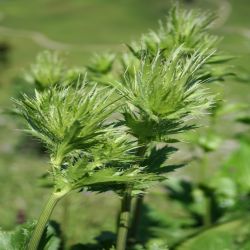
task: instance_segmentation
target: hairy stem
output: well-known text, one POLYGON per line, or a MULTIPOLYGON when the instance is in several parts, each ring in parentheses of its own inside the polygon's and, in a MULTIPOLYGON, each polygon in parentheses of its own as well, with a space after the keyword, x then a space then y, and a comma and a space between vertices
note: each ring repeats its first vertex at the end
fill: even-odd
POLYGON ((127 190, 124 195, 122 199, 120 216, 119 220, 118 229, 116 246, 116 250, 125 250, 126 248, 128 231, 130 218, 131 202, 132 198, 130 189, 129 191, 127 190))
POLYGON ((41 213, 34 231, 29 242, 28 246, 28 250, 37 250, 39 245, 40 240, 42 236, 47 223, 58 201, 70 191, 66 190, 65 191, 55 192, 52 193, 44 208, 41 213))

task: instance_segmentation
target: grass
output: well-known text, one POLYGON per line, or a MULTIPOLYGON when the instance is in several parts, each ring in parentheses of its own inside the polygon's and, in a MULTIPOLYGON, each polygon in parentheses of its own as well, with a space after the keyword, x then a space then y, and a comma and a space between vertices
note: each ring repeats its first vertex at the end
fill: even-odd
MULTIPOLYGON (((123 50, 122 44, 138 38, 140 34, 157 25, 157 20, 163 17, 171 1, 139 0, 87 0, 83 1, 79 0, 71 1, 64 0, 12 1, 0 0, 0 9, 4 14, 4 19, 0 22, 0 26, 8 27, 19 32, 23 30, 41 32, 49 38, 58 42, 71 45, 69 50, 63 48, 62 53, 67 54, 69 64, 84 65, 92 53, 110 50, 123 50)), ((0 120, 0 191, 0 226, 6 229, 12 228, 16 222, 16 217, 19 210, 24 210, 28 218, 36 218, 40 212, 41 206, 47 198, 42 188, 31 188, 38 177, 44 172, 44 168, 47 163, 46 157, 32 155, 32 146, 25 150, 20 144, 21 132, 15 129, 21 126, 16 121, 1 115, 0 120)), ((94 242, 94 238, 102 231, 115 231, 115 212, 118 207, 119 201, 117 197, 110 193, 98 195, 98 199, 93 195, 79 193, 76 197, 69 197, 70 209, 70 216, 67 223, 69 242, 94 242), (98 211, 93 217, 93 210, 98 211)), ((36 53, 47 48, 36 43, 28 36, 17 35, 14 31, 10 34, 0 30, 1 40, 8 41, 11 45, 12 49, 10 57, 11 64, 5 71, 1 71, 0 88, 0 106, 4 108, 10 106, 10 97, 15 94, 15 90, 19 85, 12 80, 34 60, 36 53)), ((236 63, 238 67, 243 67, 247 69, 250 52, 249 37, 242 33, 241 28, 250 30, 248 19, 248 11, 250 4, 248 0, 231 0, 232 12, 224 26, 214 32, 225 35, 221 47, 226 51, 234 53, 238 56, 236 63)), ((250 100, 249 84, 237 83, 232 80, 225 84, 225 96, 236 101, 250 100)), ((154 195, 149 195, 148 200, 153 200, 157 206, 152 206, 163 214, 162 208, 167 205, 162 202, 166 193, 156 190, 154 195)), ((217 8, 219 1, 208 1, 196 0, 194 5, 203 8, 217 8)), ((61 203, 52 218, 63 221, 63 205, 61 203)), ((217 89, 223 89, 220 85, 217 89)))

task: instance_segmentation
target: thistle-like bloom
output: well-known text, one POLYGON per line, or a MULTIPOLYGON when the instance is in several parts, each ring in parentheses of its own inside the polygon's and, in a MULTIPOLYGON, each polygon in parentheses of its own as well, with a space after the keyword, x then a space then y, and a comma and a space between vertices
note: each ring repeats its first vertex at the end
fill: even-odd
POLYGON ((50 87, 58 84, 63 85, 67 85, 71 83, 80 78, 84 73, 83 69, 78 68, 74 68, 68 69, 64 63, 64 61, 57 52, 44 51, 39 53, 36 59, 35 63, 32 64, 29 72, 26 73, 25 77, 27 81, 35 85, 36 88, 40 91, 50 87))
POLYGON ((116 78, 116 73, 115 66, 114 66, 117 55, 116 55, 112 53, 104 53, 100 54, 94 54, 94 55, 91 59, 90 63, 86 66, 86 69, 88 73, 88 79, 90 79, 90 81, 98 82, 98 84, 101 84, 106 85, 106 81, 107 82, 116 78))
POLYGON ((209 79, 201 78, 200 69, 209 59, 212 53, 208 54, 207 50, 195 53, 191 56, 184 56, 183 47, 179 47, 171 52, 167 60, 162 61, 161 57, 159 52, 152 62, 146 55, 141 61, 139 68, 134 68, 134 76, 125 73, 123 82, 113 82, 111 83, 123 97, 127 99, 128 106, 124 114, 125 123, 130 129, 131 133, 142 141, 146 142, 155 141, 162 141, 167 136, 192 128, 189 120, 202 114, 209 108, 213 101, 211 96, 205 88, 203 83, 209 79))
MULTIPOLYGON (((99 191, 106 190, 104 187, 96 188, 100 183, 109 184, 113 187, 115 184, 120 185, 136 181, 137 175, 140 175, 141 170, 136 165, 138 161, 134 153, 137 147, 130 137, 123 134, 113 127, 109 120, 110 116, 119 106, 117 102, 117 98, 113 97, 113 91, 103 88, 89 87, 84 84, 77 87, 54 87, 42 92, 35 92, 35 97, 30 97, 24 96, 22 101, 16 101, 19 112, 27 121, 29 128, 28 132, 42 141, 46 146, 50 153, 52 169, 50 177, 56 190, 63 190, 66 185, 68 189, 72 190, 85 187, 92 187, 99 191)), ((145 178, 151 178, 151 175, 145 176, 141 175, 138 181, 140 182, 145 178)))
POLYGON ((58 87, 51 88, 44 92, 35 91, 35 97, 24 96, 23 100, 16 102, 19 110, 28 123, 30 129, 30 133, 42 140, 47 146, 52 156, 52 161, 55 166, 60 165, 63 161, 65 156, 77 149, 87 149, 89 145, 95 143, 97 136, 105 132, 105 128, 104 123, 109 116, 114 110, 114 106, 111 104, 116 101, 111 98, 112 93, 103 88, 98 90, 94 87, 90 89, 84 85, 76 89, 71 87, 62 88, 58 87))
POLYGON ((115 59, 115 55, 111 53, 105 53, 103 54, 95 54, 92 59, 90 63, 87 67, 88 68, 90 72, 97 74, 105 74, 109 73, 112 69, 113 64, 115 59))
POLYGON ((202 16, 199 11, 182 9, 177 5, 171 9, 168 14, 165 22, 161 21, 158 30, 149 32, 141 37, 141 43, 135 43, 130 47, 137 56, 141 56, 147 54, 153 56, 157 54, 159 50, 162 51, 162 56, 167 57, 174 47, 183 46, 183 51, 188 54, 193 53, 198 49, 196 48, 205 49, 210 49, 214 48, 218 40, 217 36, 212 35, 207 32, 213 22, 215 18, 213 14, 209 13, 202 13, 202 16))
POLYGON ((201 13, 195 10, 184 10, 177 5, 171 9, 168 14, 165 22, 160 22, 158 30, 150 32, 142 36, 140 42, 134 42, 129 48, 135 57, 141 59, 146 56, 152 61, 160 51, 161 60, 169 60, 173 49, 182 46, 182 52, 183 56, 191 56, 197 53, 197 50, 202 51, 208 51, 209 58, 200 70, 200 72, 204 78, 210 78, 211 81, 217 80, 222 81, 225 76, 232 75, 231 68, 224 63, 231 61, 232 57, 221 53, 214 53, 211 57, 210 51, 216 48, 220 40, 217 36, 213 35, 208 32, 212 25, 215 17, 212 13, 201 13))
POLYGON ((83 85, 71 85, 67 87, 61 87, 55 86, 41 92, 36 91, 34 97, 23 96, 23 100, 16 102, 19 113, 25 118, 28 124, 30 133, 41 140, 46 146, 50 153, 51 163, 48 178, 53 187, 53 191, 45 208, 42 212, 29 243, 28 249, 32 250, 37 248, 47 222, 52 212, 58 201, 71 191, 85 189, 101 192, 108 190, 122 191, 130 185, 139 185, 145 181, 154 180, 160 177, 150 173, 142 173, 142 167, 138 167, 138 160, 134 152, 138 147, 130 137, 122 133, 112 126, 109 120, 110 116, 119 106, 117 102, 117 98, 113 97, 113 92, 107 88, 101 88, 86 86, 85 82, 83 85))

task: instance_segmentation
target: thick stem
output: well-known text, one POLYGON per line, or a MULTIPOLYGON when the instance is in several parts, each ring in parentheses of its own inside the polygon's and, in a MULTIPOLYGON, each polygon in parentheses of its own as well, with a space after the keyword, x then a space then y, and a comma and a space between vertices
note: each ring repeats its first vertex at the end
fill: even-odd
POLYGON ((50 197, 45 206, 39 218, 36 226, 34 231, 33 232, 30 240, 28 246, 28 250, 37 250, 39 245, 40 240, 42 236, 47 223, 58 201, 65 195, 70 191, 61 191, 59 192, 53 192, 50 197))
POLYGON ((61 222, 62 227, 62 231, 63 235, 65 248, 67 248, 68 244, 68 236, 66 232, 67 232, 68 228, 69 219, 69 215, 70 201, 69 196, 66 196, 63 201, 63 205, 62 203, 63 208, 62 223, 61 222))
POLYGON ((205 214, 203 219, 204 227, 206 228, 210 227, 212 223, 211 212, 211 202, 212 202, 210 197, 206 197, 206 209, 205 214))
POLYGON ((126 191, 122 199, 120 217, 118 227, 117 239, 116 246, 116 250, 125 250, 126 248, 128 231, 130 218, 131 202, 132 198, 131 197, 131 191, 126 191))
MULTIPOLYGON (((144 196, 139 196, 135 198, 135 203, 133 211, 133 215, 131 219, 132 219, 130 231, 129 240, 132 243, 134 243, 138 241, 138 236, 140 224, 141 218, 142 209, 144 196)), ((143 157, 145 154, 147 147, 145 146, 141 146, 143 147, 140 147, 137 154, 139 157, 143 157)), ((139 145, 141 144, 139 140, 139 145)))
POLYGON ((132 223, 130 231, 130 236, 129 238, 130 242, 134 243, 138 241, 138 236, 141 219, 142 209, 144 196, 138 196, 135 201, 134 210, 132 219, 132 223))

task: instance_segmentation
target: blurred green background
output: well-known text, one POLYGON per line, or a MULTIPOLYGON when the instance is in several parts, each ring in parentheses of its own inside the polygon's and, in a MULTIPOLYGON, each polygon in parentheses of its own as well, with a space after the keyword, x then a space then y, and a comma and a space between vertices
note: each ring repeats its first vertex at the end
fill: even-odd
MULTIPOLYGON (((159 19, 163 19, 172 2, 168 0, 38 0, 31 1, 25 0, 0 0, 0 43, 7 46, 8 60, 0 65, 0 107, 2 111, 12 107, 11 97, 17 96, 24 87, 21 77, 24 72, 34 60, 37 53, 46 50, 56 50, 66 57, 66 64, 70 66, 75 65, 81 67, 87 64, 92 54, 108 51, 121 51, 125 49, 125 44, 137 39, 145 32, 156 27, 159 19)), ((37 218, 44 202, 47 198, 46 190, 38 186, 37 177, 44 173, 48 160, 45 154, 39 154, 31 142, 27 143, 25 138, 19 129, 23 127, 21 122, 1 112, 0 119, 0 226, 5 229, 11 229, 21 219, 37 218)), ((250 21, 249 16, 250 0, 190 0, 181 2, 187 8, 199 8, 214 11, 218 17, 215 23, 213 32, 223 37, 220 47, 226 52, 236 56, 233 63, 236 70, 241 70, 241 83, 229 79, 222 85, 216 86, 216 90, 223 92, 225 99, 235 102, 239 101, 249 103, 250 99, 250 89, 248 79, 250 48, 250 21)), ((119 203, 119 199, 113 193, 98 194, 81 193, 68 198, 60 204, 52 217, 58 221, 63 221, 63 226, 67 231, 67 237, 70 243, 80 242, 91 243, 98 234, 103 231, 114 231, 119 203), (69 214, 64 209, 65 203, 69 204, 69 214)), ((167 205, 164 201, 165 190, 156 187, 145 199, 155 214, 166 214, 168 210, 167 205)), ((224 152, 218 158, 226 159, 230 155, 224 152)), ((190 170, 184 170, 181 174, 185 174, 190 170)))

